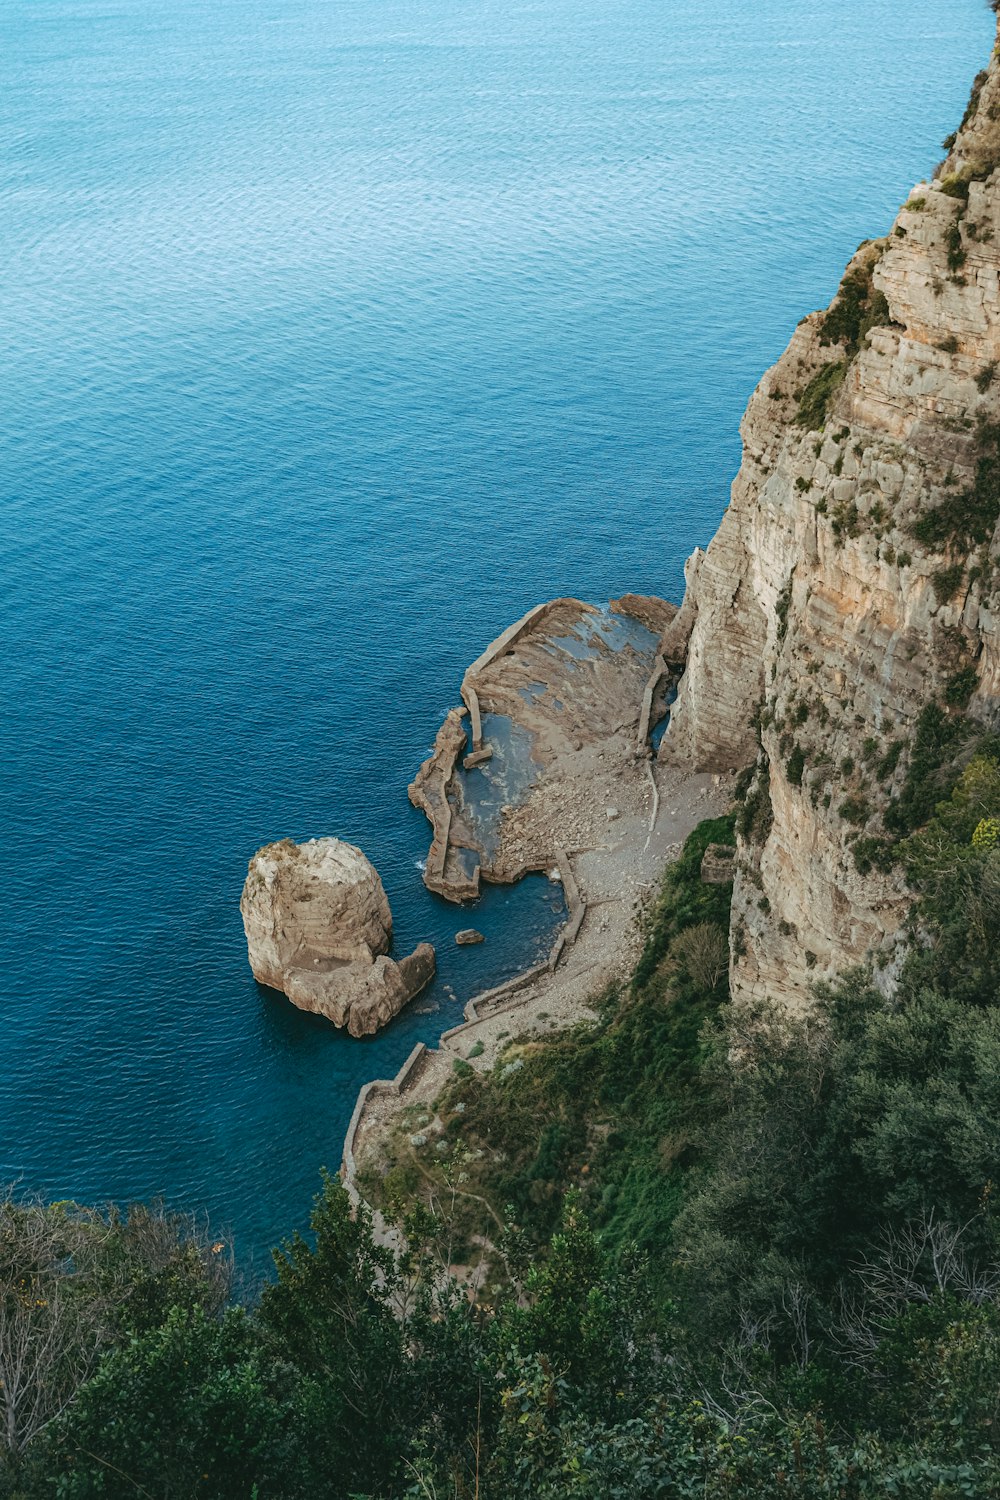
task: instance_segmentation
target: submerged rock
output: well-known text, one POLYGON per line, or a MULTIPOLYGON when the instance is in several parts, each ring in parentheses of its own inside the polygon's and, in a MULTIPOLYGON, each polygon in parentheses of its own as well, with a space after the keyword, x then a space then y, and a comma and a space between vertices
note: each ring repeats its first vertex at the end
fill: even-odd
POLYGON ((360 849, 335 838, 319 838, 297 845, 290 838, 265 846, 252 857, 240 902, 251 968, 258 981, 280 990, 299 1008, 322 1015, 355 1036, 370 1035, 386 1024, 429 982, 435 971, 435 949, 426 943, 398 962, 388 956, 393 931, 390 907, 377 871, 360 849))

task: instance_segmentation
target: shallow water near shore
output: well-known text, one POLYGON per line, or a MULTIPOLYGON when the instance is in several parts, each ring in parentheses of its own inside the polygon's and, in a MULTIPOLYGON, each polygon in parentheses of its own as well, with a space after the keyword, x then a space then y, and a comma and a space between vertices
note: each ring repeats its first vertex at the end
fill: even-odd
POLYGON ((854 245, 885 230, 910 185, 932 168, 990 48, 993 20, 983 0, 846 0, 833 11, 801 1, 538 0, 512 7, 468 0, 8 0, 0 17, 0 230, 7 290, 0 339, 0 439, 6 711, 0 729, 7 892, 0 941, 0 1176, 48 1194, 93 1200, 162 1194, 230 1226, 248 1258, 304 1220, 321 1163, 335 1169, 359 1084, 395 1072, 418 1038, 432 1043, 476 989, 499 982, 546 950, 561 910, 560 890, 540 875, 460 911, 429 896, 418 877, 430 834, 405 794, 470 661, 531 605, 565 593, 600 603, 628 589, 680 599, 684 556, 712 537, 739 459, 738 422, 751 388, 807 310, 828 301, 854 245), (439 946, 440 977, 383 1036, 358 1043, 255 986, 237 907, 248 856, 266 840, 327 834, 357 842, 381 870, 403 952, 424 938, 439 946), (455 949, 454 932, 471 923, 487 934, 482 947, 455 949))

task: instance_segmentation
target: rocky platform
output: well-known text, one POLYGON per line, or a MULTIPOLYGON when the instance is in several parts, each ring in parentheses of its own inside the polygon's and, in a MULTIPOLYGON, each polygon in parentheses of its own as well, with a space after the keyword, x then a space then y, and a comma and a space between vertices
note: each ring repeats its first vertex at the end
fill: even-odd
POLYGON ((461 689, 463 705, 448 712, 430 756, 409 788, 410 800, 427 814, 434 832, 423 879, 430 889, 454 902, 478 897, 482 880, 510 883, 532 870, 550 871, 559 864, 559 849, 593 847, 624 807, 644 808, 649 792, 643 765, 651 726, 665 713, 670 670, 660 653, 660 639, 677 611, 664 600, 628 594, 604 610, 568 597, 537 606, 495 640, 466 672, 461 689))

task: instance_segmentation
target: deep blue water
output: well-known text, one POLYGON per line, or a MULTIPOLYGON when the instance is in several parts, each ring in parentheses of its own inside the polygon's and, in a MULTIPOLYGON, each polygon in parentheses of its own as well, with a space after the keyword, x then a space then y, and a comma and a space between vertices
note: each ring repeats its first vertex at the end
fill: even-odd
POLYGON ((254 1253, 303 1219, 322 1162, 335 1167, 358 1084, 393 1071, 419 1036, 432 1042, 471 992, 528 962, 554 922, 546 881, 488 894, 472 918, 490 938, 481 949, 454 950, 450 936, 471 917, 426 895, 416 869, 428 832, 404 794, 468 663, 499 630, 540 599, 567 592, 598 601, 627 588, 679 596, 683 557, 714 532, 738 458, 737 423, 751 388, 805 311, 830 299, 845 259, 862 238, 883 231, 910 185, 933 165, 989 49, 993 21, 983 0, 614 0, 6 0, 0 12, 0 471, 4 677, 0 1176, 49 1193, 95 1199, 155 1194, 206 1209, 254 1253), (248 855, 270 838, 332 833, 359 843, 382 871, 403 946, 429 937, 441 951, 434 1015, 407 1015, 376 1041, 355 1042, 254 986, 237 906, 248 855))

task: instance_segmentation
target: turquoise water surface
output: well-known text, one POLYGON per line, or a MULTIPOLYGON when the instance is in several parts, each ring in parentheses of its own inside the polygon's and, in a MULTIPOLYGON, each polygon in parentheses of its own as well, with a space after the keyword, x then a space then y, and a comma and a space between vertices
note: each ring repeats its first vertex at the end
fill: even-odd
POLYGON ((933 166, 989 50, 993 20, 983 0, 754 0, 100 0, 7 0, 0 12, 0 474, 5 713, 0 744, 5 873, 0 961, 0 1179, 86 1200, 163 1194, 230 1226, 248 1257, 303 1220, 322 1162, 334 1167, 359 1083, 394 1071, 418 1038, 433 1042, 471 992, 530 963, 559 919, 546 881, 488 893, 472 915, 431 899, 418 879, 428 828, 405 793, 470 660, 533 603, 564 593, 600 602, 625 589, 679 596, 684 555, 713 534, 739 457, 737 425, 750 390, 805 311, 828 301, 857 242, 885 230, 910 185, 933 166), (383 874, 403 948, 425 937, 439 945, 440 976, 426 1003, 374 1040, 356 1042, 253 984, 237 906, 248 855, 265 840, 322 834, 359 842, 383 874), (489 937, 481 948, 455 950, 452 934, 472 919, 489 937))

